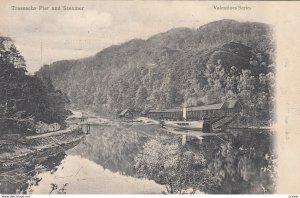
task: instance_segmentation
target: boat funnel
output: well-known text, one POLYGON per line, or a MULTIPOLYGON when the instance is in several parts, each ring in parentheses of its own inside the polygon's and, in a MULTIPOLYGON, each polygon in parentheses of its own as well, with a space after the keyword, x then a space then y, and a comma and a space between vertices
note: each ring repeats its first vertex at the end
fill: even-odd
POLYGON ((187 108, 185 107, 183 107, 183 119, 186 120, 187 120, 187 108))

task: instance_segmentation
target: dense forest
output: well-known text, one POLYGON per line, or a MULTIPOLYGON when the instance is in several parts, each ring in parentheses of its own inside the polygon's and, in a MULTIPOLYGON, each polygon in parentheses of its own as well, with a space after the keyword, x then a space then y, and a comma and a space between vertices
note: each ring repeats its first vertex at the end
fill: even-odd
POLYGON ((49 78, 40 79, 36 76, 28 75, 26 69, 26 63, 24 58, 16 48, 13 42, 10 38, 0 37, 0 135, 16 133, 21 134, 31 134, 35 133, 35 127, 37 122, 49 124, 53 123, 57 123, 64 126, 64 119, 71 113, 64 108, 69 101, 64 93, 54 88, 49 78))
POLYGON ((129 108, 139 112, 151 108, 165 108, 178 107, 184 105, 193 106, 220 102, 228 99, 237 98, 241 100, 246 110, 246 117, 251 118, 253 123, 259 121, 263 124, 269 124, 273 116, 275 69, 274 58, 274 42, 272 38, 272 29, 268 25, 254 22, 239 22, 231 20, 221 20, 204 25, 196 29, 184 28, 176 28, 169 31, 152 36, 146 40, 136 39, 122 44, 109 47, 90 57, 84 59, 59 61, 52 64, 43 66, 37 74, 41 79, 50 78, 55 88, 60 89, 66 93, 70 100, 73 108, 92 110, 106 116, 114 115, 123 109, 129 108))

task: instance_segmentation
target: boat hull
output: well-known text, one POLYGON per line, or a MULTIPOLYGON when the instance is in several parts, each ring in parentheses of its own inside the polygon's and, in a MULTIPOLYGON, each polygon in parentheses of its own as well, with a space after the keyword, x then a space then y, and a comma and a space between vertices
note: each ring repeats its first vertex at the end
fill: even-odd
POLYGON ((204 121, 200 120, 202 121, 162 121, 162 126, 167 127, 175 128, 176 129, 187 130, 202 131, 203 129, 203 127, 204 121))

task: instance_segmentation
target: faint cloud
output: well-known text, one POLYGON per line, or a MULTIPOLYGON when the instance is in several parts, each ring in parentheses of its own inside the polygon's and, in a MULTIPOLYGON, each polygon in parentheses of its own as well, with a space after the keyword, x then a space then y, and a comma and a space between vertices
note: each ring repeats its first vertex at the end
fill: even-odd
POLYGON ((146 39, 155 34, 166 31, 175 27, 183 27, 196 28, 211 21, 226 18, 245 20, 249 19, 249 13, 240 14, 220 12, 207 12, 211 9, 214 2, 180 1, 70 1, 61 1, 51 0, 35 1, 31 0, 25 1, 12 0, 5 3, 0 9, 0 35, 11 37, 15 42, 18 48, 24 56, 27 62, 27 68, 31 73, 38 70, 44 64, 48 64, 57 60, 72 59, 76 59, 95 54, 106 47, 122 43, 131 39, 138 38, 146 39), (46 6, 84 6, 84 10, 80 11, 11 11, 11 5, 25 6, 28 5, 37 6, 41 3, 46 6))

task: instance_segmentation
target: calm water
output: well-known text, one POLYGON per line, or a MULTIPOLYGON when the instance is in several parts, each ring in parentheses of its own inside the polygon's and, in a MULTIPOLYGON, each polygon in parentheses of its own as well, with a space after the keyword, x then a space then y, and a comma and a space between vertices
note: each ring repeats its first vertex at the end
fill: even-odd
POLYGON ((243 132, 239 131, 213 137, 209 136, 201 139, 187 137, 186 143, 182 146, 182 136, 168 133, 156 125, 133 124, 135 125, 93 126, 89 135, 76 146, 65 153, 60 153, 49 158, 43 156, 33 165, 21 166, 11 172, 1 172, 1 182, 0 189, 2 193, 26 192, 37 193, 138 193, 155 193, 170 192, 175 193, 192 192, 187 190, 178 189, 178 182, 187 188, 207 193, 272 193, 274 189, 275 174, 273 170, 274 166, 274 154, 272 142, 272 133, 253 131, 243 132))

